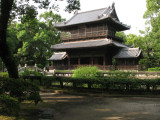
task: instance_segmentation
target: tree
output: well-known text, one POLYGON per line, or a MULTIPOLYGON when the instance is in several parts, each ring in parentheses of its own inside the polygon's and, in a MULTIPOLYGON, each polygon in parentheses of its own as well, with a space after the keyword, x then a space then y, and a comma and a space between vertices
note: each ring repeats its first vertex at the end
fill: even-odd
POLYGON ((22 41, 22 48, 20 48, 18 49, 18 53, 17 55, 21 61, 20 63, 23 64, 28 63, 26 64, 34 65, 36 62, 36 64, 40 64, 43 68, 45 66, 48 61, 48 58, 52 55, 52 51, 50 47, 51 45, 56 44, 60 42, 60 32, 56 29, 54 28, 54 24, 55 24, 62 21, 63 20, 60 15, 56 14, 54 14, 50 11, 51 12, 46 12, 43 14, 41 14, 40 18, 44 18, 45 22, 40 22, 37 18, 24 20, 26 19, 26 17, 22 20, 26 21, 20 24, 17 24, 17 37, 19 41, 22 41))
MULTIPOLYGON (((2 60, 5 64, 7 68, 9 75, 9 77, 16 78, 18 78, 18 73, 16 61, 8 46, 6 38, 7 28, 10 16, 11 10, 13 14, 12 15, 14 17, 18 15, 21 15, 22 17, 26 14, 34 15, 36 14, 31 14, 33 9, 35 9, 37 8, 33 5, 29 5, 28 2, 33 1, 39 4, 39 8, 48 8, 46 7, 52 4, 52 7, 54 7, 53 1, 51 0, 24 0, 26 1, 20 0, 21 1, 13 0, 1 0, 0 3, 0 56, 2 60)), ((71 11, 78 10, 80 6, 80 4, 79 0, 67 0, 68 6, 66 7, 66 11, 71 12, 71 11)))
POLYGON ((144 18, 148 20, 147 21, 146 23, 151 27, 151 30, 147 33, 149 34, 145 35, 145 38, 152 43, 151 49, 152 53, 152 57, 153 57, 152 61, 152 65, 155 66, 160 66, 160 47, 159 49, 160 43, 160 1, 158 0, 146 0, 147 4, 147 9, 145 13, 144 14, 144 18))
POLYGON ((127 35, 123 32, 116 32, 115 36, 119 38, 122 38, 125 44, 127 37, 126 39, 127 35))
POLYGON ((18 72, 16 62, 14 58, 12 53, 11 53, 7 44, 6 37, 6 35, 7 27, 10 15, 10 12, 12 8, 13 2, 13 0, 1 0, 1 7, 0 5, 1 10, 0 13, 1 11, 0 16, 0 56, 2 60, 5 64, 7 68, 9 75, 9 77, 18 78, 18 72))

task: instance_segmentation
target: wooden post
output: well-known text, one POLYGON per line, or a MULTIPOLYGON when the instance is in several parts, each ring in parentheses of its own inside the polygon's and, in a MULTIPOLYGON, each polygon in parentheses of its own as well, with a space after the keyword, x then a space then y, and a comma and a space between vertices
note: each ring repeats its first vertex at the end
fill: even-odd
POLYGON ((73 88, 77 88, 77 85, 75 81, 73 83, 73 88))
POLYGON ((88 89, 91 89, 91 84, 92 83, 88 82, 88 89))
POLYGON ((80 57, 78 57, 78 65, 80 65, 80 57))
POLYGON ((68 57, 68 69, 70 69, 70 57, 68 57))
POLYGON ((60 87, 63 88, 64 86, 63 85, 63 81, 60 80, 60 87))
POLYGON ((103 67, 105 71, 106 61, 106 56, 104 54, 103 59, 103 67))
POLYGON ((91 57, 91 65, 93 65, 93 57, 91 57))
POLYGON ((2 72, 4 72, 4 63, 2 61, 2 72))

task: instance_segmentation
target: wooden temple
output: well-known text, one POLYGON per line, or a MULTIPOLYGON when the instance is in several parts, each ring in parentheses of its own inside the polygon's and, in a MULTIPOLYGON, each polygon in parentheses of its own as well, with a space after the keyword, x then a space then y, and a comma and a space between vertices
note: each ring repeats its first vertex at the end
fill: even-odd
POLYGON ((132 48, 124 44, 123 45, 123 40, 122 38, 118 38, 114 35, 118 31, 130 30, 130 26, 127 25, 120 22, 116 13, 114 3, 112 5, 106 8, 84 12, 78 13, 75 14, 72 18, 65 22, 59 23, 55 25, 56 28, 61 31, 61 39, 62 43, 54 45, 51 46, 54 52, 52 56, 49 59, 49 61, 53 61, 52 68, 54 69, 58 69, 62 70, 67 69, 74 69, 78 67, 79 66, 83 66, 90 65, 99 67, 100 69, 107 70, 115 69, 121 66, 126 66, 126 68, 130 68, 129 66, 133 67, 138 65, 138 62, 141 56, 141 52, 140 48, 132 48), (113 66, 113 62, 114 60, 114 64, 113 66))

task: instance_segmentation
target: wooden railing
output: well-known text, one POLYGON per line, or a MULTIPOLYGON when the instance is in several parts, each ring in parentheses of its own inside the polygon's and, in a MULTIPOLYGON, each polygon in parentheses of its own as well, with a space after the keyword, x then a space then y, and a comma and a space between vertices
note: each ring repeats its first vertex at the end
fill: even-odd
POLYGON ((97 31, 87 32, 74 34, 64 35, 62 33, 61 38, 61 40, 67 40, 78 39, 87 38, 100 37, 107 36, 108 34, 108 30, 99 30, 101 31, 97 31))

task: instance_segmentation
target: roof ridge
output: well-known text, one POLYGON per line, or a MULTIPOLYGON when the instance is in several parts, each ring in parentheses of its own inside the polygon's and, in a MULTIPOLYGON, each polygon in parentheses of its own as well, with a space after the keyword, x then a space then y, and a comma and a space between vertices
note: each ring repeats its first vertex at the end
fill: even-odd
POLYGON ((78 14, 90 12, 100 10, 109 8, 107 7, 104 8, 96 9, 85 11, 77 13, 78 14))
POLYGON ((83 14, 84 13, 96 11, 100 10, 105 9, 105 10, 109 8, 110 7, 107 7, 103 8, 97 9, 86 11, 74 14, 70 19, 64 22, 66 24, 72 20, 73 18, 79 14, 83 14))

